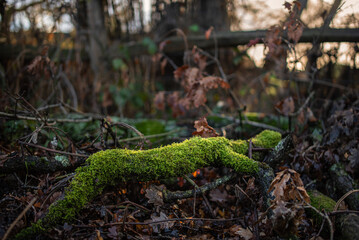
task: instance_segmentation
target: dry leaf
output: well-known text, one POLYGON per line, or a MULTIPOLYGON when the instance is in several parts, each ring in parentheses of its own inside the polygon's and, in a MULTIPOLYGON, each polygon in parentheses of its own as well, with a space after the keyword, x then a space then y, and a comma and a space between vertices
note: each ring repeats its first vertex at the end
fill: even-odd
POLYGON ((167 64, 167 58, 164 58, 161 62, 160 66, 161 68, 161 74, 164 75, 165 73, 165 68, 167 64))
POLYGON ((208 40, 209 39, 212 32, 214 28, 213 27, 212 25, 205 33, 205 38, 208 40))
POLYGON ((291 113, 293 113, 295 109, 295 106, 294 101, 292 97, 289 97, 285 99, 280 101, 275 105, 275 109, 281 113, 282 114, 286 116, 287 116, 291 113))
POLYGON ((288 2, 286 2, 282 5, 284 5, 284 7, 290 11, 292 7, 292 4, 288 2))
POLYGON ((177 68, 174 72, 174 76, 176 80, 180 79, 184 73, 185 71, 188 67, 188 65, 184 65, 182 66, 177 68))
POLYGON ((197 135, 205 138, 212 137, 216 137, 220 135, 213 129, 213 128, 209 126, 207 121, 205 117, 203 117, 196 121, 195 122, 194 126, 196 129, 196 131, 191 134, 193 135, 197 135))
POLYGON ((160 110, 164 110, 165 108, 165 91, 161 91, 159 92, 155 95, 154 102, 155 107, 160 110))

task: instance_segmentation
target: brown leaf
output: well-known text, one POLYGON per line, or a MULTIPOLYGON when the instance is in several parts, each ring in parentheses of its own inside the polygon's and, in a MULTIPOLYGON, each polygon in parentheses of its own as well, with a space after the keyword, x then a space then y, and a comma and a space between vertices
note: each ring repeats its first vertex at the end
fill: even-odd
POLYGON ((286 2, 282 5, 284 5, 284 7, 290 11, 292 7, 292 4, 288 2, 286 2))
POLYGON ((160 110, 164 110, 165 108, 165 91, 161 91, 159 92, 155 95, 154 102, 155 107, 160 110))
POLYGON ((184 82, 188 83, 186 87, 189 89, 192 89, 195 84, 198 83, 199 76, 200 74, 200 70, 198 68, 194 67, 186 70, 186 75, 185 73, 186 78, 184 82))
POLYGON ((218 88, 219 85, 220 87, 228 89, 230 87, 228 83, 226 82, 221 78, 220 77, 208 76, 209 77, 205 77, 200 80, 200 83, 204 88, 209 90, 210 89, 218 88))
POLYGON ((304 28, 301 22, 297 21, 299 22, 297 22, 293 24, 288 27, 288 38, 292 40, 296 43, 297 43, 302 35, 303 31, 303 27, 304 28))
POLYGON ((163 197, 162 192, 158 190, 152 186, 148 189, 146 189, 146 193, 145 196, 150 200, 147 202, 152 203, 156 206, 163 206, 164 202, 163 201, 163 197))
POLYGON ((292 97, 288 97, 290 98, 287 98, 278 102, 275 106, 276 110, 280 112, 282 114, 286 116, 290 115, 289 114, 294 112, 295 108, 294 101, 292 97))
POLYGON ((196 121, 195 122, 194 126, 196 129, 196 131, 192 133, 192 135, 196 135, 200 136, 204 138, 212 137, 216 137, 220 135, 213 129, 213 128, 209 126, 207 121, 205 117, 203 117, 196 121))
POLYGON ((301 8, 301 3, 298 1, 293 1, 293 5, 294 3, 299 11, 301 8))
POLYGON ((223 202, 227 201, 228 195, 227 191, 226 190, 220 191, 219 189, 215 189, 210 191, 209 195, 211 199, 211 201, 222 202, 223 202))
POLYGON ((212 32, 214 28, 213 27, 212 25, 205 33, 205 38, 208 40, 209 39, 212 32))
POLYGON ((303 200, 308 203, 310 203, 310 199, 305 189, 299 173, 291 169, 286 169, 276 174, 277 175, 270 185, 268 192, 270 192, 273 190, 272 194, 275 198, 273 203, 277 204, 283 201, 288 202, 292 200, 295 201, 302 202, 303 200))
POLYGON ((305 123, 305 118, 304 111, 301 111, 297 117, 297 119, 298 123, 303 124, 305 123))
POLYGON ((307 117, 310 123, 311 122, 316 122, 317 120, 313 113, 309 107, 307 107, 307 117))
POLYGON ((176 80, 180 79, 183 75, 185 72, 185 71, 188 67, 188 65, 184 65, 178 68, 174 71, 174 76, 176 80))
POLYGON ((167 64, 167 58, 164 58, 161 62, 160 66, 161 68, 161 74, 164 75, 165 73, 165 68, 167 64))
POLYGON ((27 71, 33 74, 35 73, 35 69, 39 66, 42 60, 42 57, 40 56, 36 56, 38 57, 35 57, 33 61, 27 66, 27 71))
POLYGON ((249 240, 253 238, 253 233, 247 228, 242 228, 241 226, 237 225, 232 225, 234 226, 230 227, 229 231, 231 235, 238 236, 245 240, 249 240))
POLYGON ((192 99, 194 106, 195 107, 197 108, 204 105, 205 104, 207 100, 206 96, 206 92, 201 88, 200 88, 196 90, 195 89, 192 99))
POLYGON ((44 46, 42 50, 41 51, 40 55, 43 56, 47 56, 48 52, 49 46, 44 46))
POLYGON ((193 55, 194 61, 198 66, 201 72, 204 70, 207 65, 207 61, 206 63, 207 57, 201 54, 197 51, 195 51, 193 55))
MULTIPOLYGON (((185 113, 186 105, 185 106, 182 99, 180 99, 180 95, 178 91, 175 91, 167 97, 167 102, 170 107, 171 107, 172 111, 173 118, 184 114, 185 113)), ((190 104, 189 102, 188 104, 190 104)))
POLYGON ((153 228, 154 232, 159 232, 161 228, 162 229, 166 228, 167 229, 171 228, 174 224, 174 222, 170 221, 164 221, 169 219, 168 218, 165 213, 161 212, 160 211, 160 216, 157 216, 154 214, 151 215, 151 220, 152 218, 153 222, 159 221, 163 221, 163 222, 151 224, 149 225, 153 228))

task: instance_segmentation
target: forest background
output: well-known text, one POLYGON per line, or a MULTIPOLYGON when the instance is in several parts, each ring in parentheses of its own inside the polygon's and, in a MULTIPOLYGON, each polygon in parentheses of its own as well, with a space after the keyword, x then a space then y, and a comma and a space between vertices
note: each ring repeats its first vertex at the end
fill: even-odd
MULTIPOLYGON (((61 195, 66 184, 51 192, 51 188, 59 182, 59 176, 64 176, 83 163, 85 156, 98 151, 113 148, 149 149, 190 138, 192 134, 207 137, 223 136, 232 139, 248 139, 264 129, 270 129, 292 137, 290 151, 274 169, 285 176, 291 175, 297 182, 300 173, 302 184, 327 195, 337 201, 348 192, 350 200, 342 210, 358 211, 358 196, 356 192, 359 169, 358 117, 359 105, 358 95, 359 3, 353 0, 244 1, 166 0, 69 0, 63 1, 41 0, 2 1, 0 3, 1 26, 0 39, 0 175, 3 187, 0 203, 8 210, 1 213, 1 235, 10 234, 9 227, 17 232, 46 213, 48 206, 61 195), (338 163, 352 184, 339 190, 333 172, 338 163), (38 199, 34 206, 35 211, 26 213, 31 220, 15 220, 35 195, 38 199), (27 166, 30 157, 51 159, 48 166, 27 166), (16 212, 11 204, 19 205, 16 212), (63 162, 69 163, 64 169, 63 162)), ((208 225, 211 230, 203 230, 203 226, 188 226, 186 231, 179 231, 186 223, 175 225, 178 231, 175 235, 197 236, 189 228, 201 227, 201 236, 220 238, 219 229, 232 237, 286 236, 276 222, 262 223, 262 230, 258 230, 258 218, 246 216, 241 223, 219 226, 208 225)), ((203 213, 194 213, 194 217, 233 217, 233 212, 219 213, 221 207, 229 208, 237 193, 229 186, 212 190, 208 194, 211 203, 205 204, 203 213)), ((312 217, 305 217, 300 210, 287 206, 294 215, 292 223, 296 226, 286 232, 309 239, 323 232, 320 224, 315 224, 312 217)), ((172 236, 165 231, 175 226, 169 225, 146 229, 111 227, 100 232, 110 238, 121 236, 172 236)), ((209 181, 227 174, 227 170, 216 171, 204 169, 192 174, 192 178, 201 177, 209 181)), ((122 185, 119 199, 142 203, 145 195, 139 198, 122 185)), ((85 226, 80 224, 77 229, 67 229, 64 224, 57 237, 72 236, 85 226)), ((151 217, 153 221, 163 220, 170 216, 168 210, 160 213, 156 209, 151 217)), ((238 183, 245 193, 256 187, 243 178, 238 183)), ((191 181, 180 176, 173 191, 191 181)), ((249 199, 262 198, 259 190, 254 194, 246 194, 249 199)), ((252 201, 242 215, 253 213, 252 201)), ((333 237, 335 231, 331 228, 325 237, 333 237)), ((146 216, 138 216, 130 221, 142 221, 146 216)), ((149 186, 143 185, 138 191, 145 193, 149 186)))

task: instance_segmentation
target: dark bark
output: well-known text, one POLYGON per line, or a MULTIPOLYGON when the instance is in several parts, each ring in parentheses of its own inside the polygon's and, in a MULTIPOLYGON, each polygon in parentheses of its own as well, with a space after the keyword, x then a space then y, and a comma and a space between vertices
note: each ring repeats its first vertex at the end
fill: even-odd
POLYGON ((46 157, 30 156, 22 156, 16 153, 10 155, 4 160, 2 160, 0 168, 0 174, 9 173, 22 173, 41 174, 57 172, 57 171, 72 170, 78 167, 85 162, 85 158, 81 157, 76 157, 77 160, 75 161, 74 165, 64 166, 61 162, 54 159, 50 159, 53 157, 44 158, 46 157))

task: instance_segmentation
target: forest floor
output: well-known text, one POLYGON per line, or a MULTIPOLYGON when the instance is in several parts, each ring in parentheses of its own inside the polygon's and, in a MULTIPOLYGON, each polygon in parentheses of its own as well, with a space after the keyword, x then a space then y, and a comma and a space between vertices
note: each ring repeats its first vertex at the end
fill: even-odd
MULTIPOLYGON (((358 239, 349 233, 359 226, 357 222, 359 207, 358 179, 359 175, 359 100, 357 95, 347 95, 332 103, 329 111, 322 114, 320 121, 313 116, 304 122, 297 116, 295 125, 290 121, 286 123, 292 132, 277 123, 272 126, 283 129, 283 136, 291 136, 292 147, 273 169, 277 175, 271 185, 272 195, 272 205, 269 209, 264 198, 268 194, 259 187, 254 176, 242 174, 237 176, 228 168, 205 167, 185 176, 148 182, 128 181, 119 183, 115 187, 107 188, 78 213, 74 221, 54 227, 36 239, 257 239, 327 239, 345 236, 349 239, 358 239), (164 201, 162 194, 163 190, 182 193, 188 190, 193 192, 200 187, 216 182, 216 186, 186 197, 164 201), (338 226, 337 220, 352 214, 356 214, 352 223, 342 226, 338 226), (308 192, 312 202, 305 201, 297 196, 305 198, 308 192), (318 194, 322 197, 319 203, 313 201, 318 194), (217 183, 223 179, 222 185, 217 183)), ((34 119, 22 119, 18 116, 0 118, 0 146, 0 236, 5 238, 12 237, 21 230, 42 218, 47 212, 50 205, 63 198, 65 188, 69 186, 75 169, 83 164, 86 157, 100 150, 112 148, 150 149, 175 142, 180 142, 190 137, 194 131, 192 121, 181 121, 131 120, 120 123, 117 118, 76 122, 36 125, 34 119), (33 166, 24 164, 24 159, 34 164, 33 166)), ((225 128, 226 137, 248 139, 258 133, 261 129, 231 121, 226 118, 208 116, 208 122, 197 123, 196 134, 205 137, 213 137, 217 131, 222 136, 225 128)))

